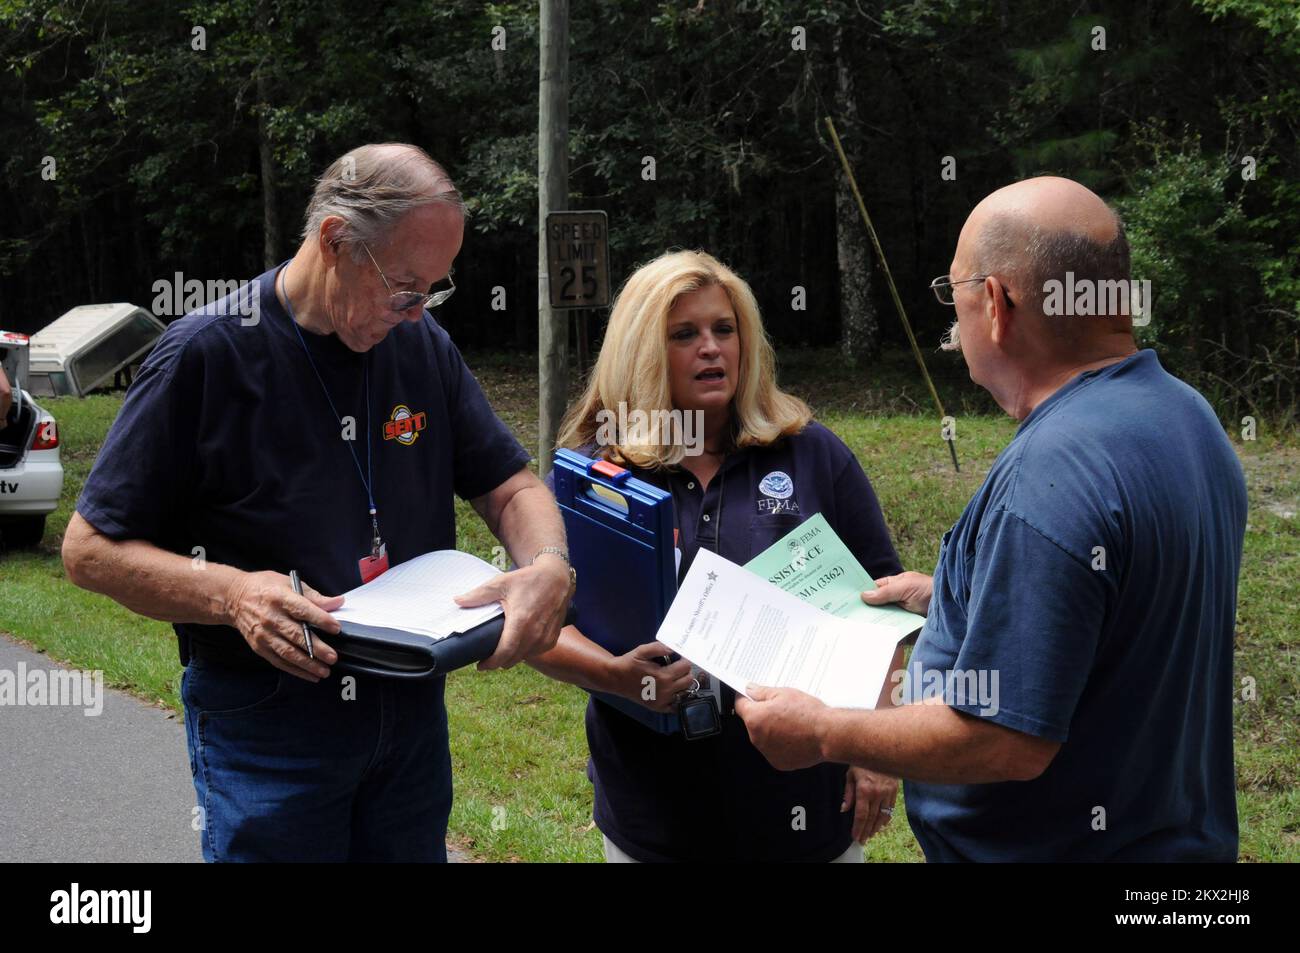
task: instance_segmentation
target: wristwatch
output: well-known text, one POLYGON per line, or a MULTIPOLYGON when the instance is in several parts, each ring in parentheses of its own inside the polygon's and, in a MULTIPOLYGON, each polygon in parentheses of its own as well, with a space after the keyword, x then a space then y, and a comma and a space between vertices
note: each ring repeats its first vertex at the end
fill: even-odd
POLYGON ((534 564, 537 558, 546 554, 553 554, 558 556, 563 559, 568 567, 570 585, 576 588, 577 578, 576 570, 572 565, 568 554, 563 548, 554 546, 547 546, 538 551, 530 561, 530 566, 534 564))

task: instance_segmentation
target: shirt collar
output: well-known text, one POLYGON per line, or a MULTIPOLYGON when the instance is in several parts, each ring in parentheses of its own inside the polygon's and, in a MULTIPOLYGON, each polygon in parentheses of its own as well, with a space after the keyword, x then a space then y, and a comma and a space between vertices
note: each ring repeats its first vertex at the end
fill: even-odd
POLYGON ((1128 369, 1132 369, 1158 362, 1155 351, 1149 348, 1138 351, 1120 361, 1077 374, 1037 405, 1031 413, 1022 421, 1017 429, 1017 433, 1021 433, 1034 421, 1047 414, 1050 409, 1093 380, 1114 376, 1128 369))

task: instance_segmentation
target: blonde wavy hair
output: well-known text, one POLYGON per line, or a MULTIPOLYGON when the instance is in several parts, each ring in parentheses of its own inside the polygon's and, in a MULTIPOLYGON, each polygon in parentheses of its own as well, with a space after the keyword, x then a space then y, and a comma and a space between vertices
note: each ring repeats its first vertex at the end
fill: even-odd
MULTIPOLYGON (((667 252, 636 270, 621 288, 614 303, 601 350, 583 396, 566 412, 556 444, 573 450, 595 442, 600 411, 616 415, 621 401, 628 410, 667 411, 673 410, 667 353, 669 312, 681 296, 711 285, 723 288, 737 319, 740 348, 737 388, 731 404, 732 420, 731 441, 733 447, 765 446, 802 430, 813 416, 806 402, 776 387, 774 351, 764 329, 757 303, 750 286, 727 266, 702 250, 667 252)), ((649 469, 659 469, 679 464, 685 454, 684 445, 639 443, 602 447, 605 459, 649 469)))

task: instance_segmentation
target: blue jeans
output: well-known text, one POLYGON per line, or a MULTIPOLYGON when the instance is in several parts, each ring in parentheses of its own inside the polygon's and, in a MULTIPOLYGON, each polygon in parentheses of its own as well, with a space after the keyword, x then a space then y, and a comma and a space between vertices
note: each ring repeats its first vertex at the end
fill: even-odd
POLYGON ((446 862, 445 834, 452 801, 451 770, 443 679, 391 680, 355 675, 355 700, 344 700, 341 671, 315 685, 273 668, 247 670, 196 657, 186 667, 181 688, 191 769, 203 822, 201 844, 205 861, 334 862, 446 862))

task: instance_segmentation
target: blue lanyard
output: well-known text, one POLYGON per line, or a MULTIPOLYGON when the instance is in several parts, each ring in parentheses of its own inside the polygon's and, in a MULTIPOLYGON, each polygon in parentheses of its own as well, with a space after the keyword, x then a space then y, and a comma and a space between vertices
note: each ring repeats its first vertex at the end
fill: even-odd
MULTIPOLYGON (((365 355, 363 375, 366 398, 366 419, 365 428, 367 440, 367 463, 366 470, 363 474, 358 455, 349 440, 347 446, 353 458, 357 471, 367 495, 373 535, 372 546, 372 555, 378 555, 381 543, 377 519, 377 509, 374 501, 372 487, 371 420, 369 380, 369 355, 365 355)), ((287 281, 282 282, 285 303, 290 319, 304 352, 335 418, 341 425, 342 419, 330 395, 327 387, 311 355, 296 319, 287 289, 287 281)), ((283 268, 277 277, 283 277, 283 268)))

